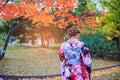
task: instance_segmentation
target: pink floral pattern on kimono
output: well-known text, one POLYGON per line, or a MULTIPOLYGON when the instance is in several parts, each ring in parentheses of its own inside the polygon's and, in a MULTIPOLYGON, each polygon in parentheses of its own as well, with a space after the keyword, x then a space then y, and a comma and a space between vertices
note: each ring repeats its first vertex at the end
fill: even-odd
POLYGON ((87 71, 87 70, 86 66, 87 67, 91 68, 92 61, 91 60, 90 53, 88 47, 82 42, 76 39, 70 39, 68 40, 63 43, 62 44, 58 53, 59 57, 59 58, 61 61, 61 70, 62 80, 90 80, 89 75, 89 71, 87 71))

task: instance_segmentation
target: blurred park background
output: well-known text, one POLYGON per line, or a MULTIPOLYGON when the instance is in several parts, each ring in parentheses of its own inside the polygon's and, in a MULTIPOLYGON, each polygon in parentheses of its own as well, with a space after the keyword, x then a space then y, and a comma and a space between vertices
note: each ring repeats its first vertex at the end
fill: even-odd
MULTIPOLYGON (((60 0, 6 0, 1 0, 0 9, 0 46, 1 54, 0 52, 1 57, 0 66, 0 74, 5 74, 26 75, 34 75, 55 74, 60 73, 60 62, 57 55, 60 46, 62 42, 63 42, 69 38, 67 32, 66 34, 67 29, 73 26, 74 25, 79 27, 81 35, 80 36, 80 40, 86 43, 90 50, 92 58, 93 64, 92 63, 93 68, 98 68, 112 65, 120 63, 120 8, 120 1, 118 0, 60 0)), ((109 70, 108 72, 104 74, 109 74, 109 70)), ((98 76, 101 74, 99 72, 98 76)))

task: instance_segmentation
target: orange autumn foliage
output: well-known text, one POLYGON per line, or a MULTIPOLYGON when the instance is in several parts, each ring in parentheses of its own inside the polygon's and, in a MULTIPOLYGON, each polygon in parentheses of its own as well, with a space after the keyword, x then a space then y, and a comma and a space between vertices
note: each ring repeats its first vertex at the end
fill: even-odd
MULTIPOLYGON (((18 4, 11 3, 11 4, 0 5, 0 17, 4 19, 4 20, 8 20, 13 19, 17 17, 21 17, 22 15, 22 17, 33 21, 31 22, 34 24, 38 23, 38 24, 46 26, 51 26, 48 24, 52 24, 59 27, 60 28, 64 28, 69 25, 67 24, 70 23, 71 23, 75 25, 82 26, 86 23, 89 25, 94 26, 96 26, 96 22, 95 18, 89 17, 90 18, 86 18, 84 15, 81 17, 76 17, 69 13, 68 12, 69 10, 73 10, 74 8, 74 4, 78 4, 78 0, 49 0, 21 0, 22 1, 18 4), (85 17, 86 21, 85 23, 82 19, 82 17, 85 17), (52 11, 54 8, 55 10, 55 11, 53 14, 52 11), (56 20, 56 17, 60 18, 56 20)), ((93 14, 92 12, 88 12, 88 14, 92 15, 93 14)), ((87 11, 84 11, 84 13, 87 13, 87 11)), ((100 22, 99 23, 100 25, 100 22)))
POLYGON ((4 5, 0 6, 0 18, 1 16, 4 20, 8 20, 16 17, 19 16, 20 13, 23 13, 23 10, 21 6, 18 6, 14 4, 6 4, 8 5, 4 5))
POLYGON ((96 21, 94 17, 88 17, 86 21, 87 23, 87 25, 94 26, 92 27, 96 26, 96 21))
MULTIPOLYGON (((64 10, 63 7, 67 9, 68 10, 67 11, 71 9, 74 9, 72 8, 74 3, 73 1, 75 0, 56 0, 56 2, 54 5, 53 1, 55 0, 44 0, 44 2, 43 6, 40 5, 40 2, 43 0, 21 0, 20 4, 9 4, 1 5, 0 8, 0 17, 4 19, 4 20, 8 20, 13 19, 17 17, 23 16, 23 17, 33 21, 33 23, 38 23, 46 25, 44 26, 49 26, 50 23, 54 23, 55 16, 53 16, 55 15, 51 13, 51 10, 54 8, 59 8, 57 7, 61 8, 56 11, 56 13, 60 13, 62 12, 67 10, 64 10), (43 11, 42 8, 44 6, 45 9, 43 11), (36 5, 38 6, 35 6, 36 5)), ((63 24, 65 24, 64 22, 63 24)))

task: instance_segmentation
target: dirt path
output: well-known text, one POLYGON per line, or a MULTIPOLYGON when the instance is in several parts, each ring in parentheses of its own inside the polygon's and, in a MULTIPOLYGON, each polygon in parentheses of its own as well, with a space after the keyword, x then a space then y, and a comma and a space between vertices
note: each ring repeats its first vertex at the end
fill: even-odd
MULTIPOLYGON (((115 67, 113 68, 107 69, 96 71, 92 71, 92 75, 91 73, 92 77, 92 80, 120 80, 117 78, 120 78, 120 65, 119 67, 115 67)), ((45 76, 41 77, 39 76, 33 76, 25 78, 26 77, 12 76, 4 76, 3 79, 8 80, 8 79, 15 80, 17 79, 18 80, 18 79, 23 80, 61 80, 61 77, 59 76, 49 78, 51 77, 47 78, 49 77, 45 78, 42 77, 46 77, 45 76), (40 79, 42 78, 43 78, 44 79, 40 79)))

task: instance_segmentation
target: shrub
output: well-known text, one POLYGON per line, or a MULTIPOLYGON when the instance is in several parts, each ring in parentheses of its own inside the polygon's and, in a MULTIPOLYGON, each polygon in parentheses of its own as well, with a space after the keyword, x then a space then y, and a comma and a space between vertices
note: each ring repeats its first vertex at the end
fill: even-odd
POLYGON ((91 34, 84 35, 86 34, 81 34, 80 40, 86 43, 89 48, 91 53, 93 57, 98 57, 107 58, 111 58, 109 59, 113 58, 113 55, 116 55, 117 51, 117 46, 115 41, 106 39, 104 34, 97 32, 97 33, 90 35, 91 34))

